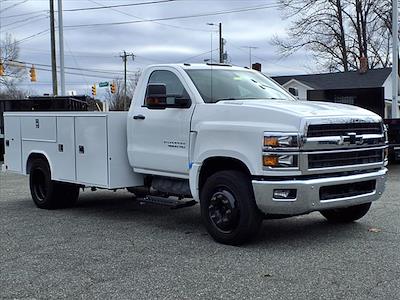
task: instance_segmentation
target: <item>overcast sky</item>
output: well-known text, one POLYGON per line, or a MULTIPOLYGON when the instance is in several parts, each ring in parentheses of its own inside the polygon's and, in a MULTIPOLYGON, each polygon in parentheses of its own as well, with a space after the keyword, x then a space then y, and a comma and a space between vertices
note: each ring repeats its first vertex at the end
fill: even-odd
MULTIPOLYGON (((122 60, 119 56, 124 50, 135 55, 135 60, 128 60, 128 70, 132 72, 153 63, 200 62, 210 58, 210 49, 216 49, 212 52, 214 60, 218 60, 218 37, 217 28, 206 23, 223 23, 223 36, 226 40, 225 48, 232 64, 243 66, 249 66, 249 51, 243 46, 254 46, 252 61, 262 63, 264 73, 271 75, 279 75, 309 73, 310 57, 303 52, 284 59, 280 58, 270 41, 274 34, 284 37, 287 21, 281 19, 282 13, 277 9, 275 0, 180 0, 161 3, 113 8, 78 11, 67 11, 72 9, 124 4, 151 2, 155 0, 63 0, 65 61, 66 71, 73 74, 66 74, 66 90, 74 90, 79 94, 91 94, 91 84, 111 80, 122 75, 123 67, 122 60), (223 12, 252 7, 260 7, 254 10, 208 16, 158 21, 142 21, 162 18, 223 12), (70 27, 68 26, 138 21, 134 23, 115 25, 105 25, 70 27)), ((39 65, 50 65, 50 33, 46 31, 49 27, 49 0, 0 0, 1 37, 10 32, 16 40, 20 40, 20 60, 47 70, 37 70, 38 81, 33 83, 29 81, 28 72, 20 86, 36 94, 51 93, 51 73, 48 67, 39 65)))

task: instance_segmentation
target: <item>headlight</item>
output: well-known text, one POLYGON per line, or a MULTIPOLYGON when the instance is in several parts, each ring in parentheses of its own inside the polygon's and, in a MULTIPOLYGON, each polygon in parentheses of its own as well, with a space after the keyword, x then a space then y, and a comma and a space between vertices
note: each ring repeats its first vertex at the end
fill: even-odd
POLYGON ((288 154, 264 154, 263 157, 263 165, 266 167, 273 167, 271 168, 281 167, 285 168, 286 167, 297 167, 298 165, 298 155, 288 154))
POLYGON ((298 142, 298 136, 296 135, 285 135, 281 134, 277 135, 268 133, 264 133, 264 147, 271 148, 298 148, 299 143, 298 142))
POLYGON ((299 140, 297 133, 288 133, 268 132, 264 132, 263 148, 263 166, 270 168, 298 168, 299 164, 298 162, 299 140))

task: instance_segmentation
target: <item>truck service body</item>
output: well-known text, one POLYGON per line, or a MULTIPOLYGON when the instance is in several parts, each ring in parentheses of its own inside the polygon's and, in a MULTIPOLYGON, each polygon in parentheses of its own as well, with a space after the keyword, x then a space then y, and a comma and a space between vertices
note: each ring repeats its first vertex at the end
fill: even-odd
POLYGON ((185 203, 183 199, 190 198, 200 203, 202 217, 206 227, 213 238, 222 243, 239 244, 248 240, 258 229, 263 218, 285 217, 320 211, 328 220, 346 222, 361 218, 368 210, 371 202, 378 199, 385 189, 387 141, 385 128, 380 117, 369 111, 353 106, 320 102, 302 102, 295 99, 275 82, 256 71, 225 65, 152 65, 145 69, 138 83, 129 112, 96 113, 92 112, 33 112, 5 114, 5 170, 30 175, 30 186, 33 199, 40 208, 53 208, 72 204, 78 196, 80 187, 84 186, 111 189, 127 188, 143 201, 158 203, 185 203))

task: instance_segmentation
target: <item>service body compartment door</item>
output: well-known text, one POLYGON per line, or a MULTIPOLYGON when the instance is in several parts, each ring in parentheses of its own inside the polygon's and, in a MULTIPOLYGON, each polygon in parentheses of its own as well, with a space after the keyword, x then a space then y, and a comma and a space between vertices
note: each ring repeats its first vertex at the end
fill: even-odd
POLYGON ((21 134, 20 123, 20 117, 10 116, 4 116, 5 148, 5 163, 7 170, 17 172, 22 172, 22 156, 21 158, 22 152, 21 134))
POLYGON ((105 116, 97 116, 95 117, 89 116, 83 117, 75 117, 75 143, 76 169, 77 181, 83 183, 90 185, 104 187, 108 187, 108 161, 107 138, 107 121, 105 116))
POLYGON ((59 116, 61 117, 57 117, 57 148, 54 161, 55 167, 56 176, 58 180, 72 181, 76 181, 75 166, 75 139, 74 116, 67 116, 63 117, 59 116))
POLYGON ((25 141, 51 142, 56 143, 56 116, 22 116, 21 119, 21 125, 22 139, 25 141))

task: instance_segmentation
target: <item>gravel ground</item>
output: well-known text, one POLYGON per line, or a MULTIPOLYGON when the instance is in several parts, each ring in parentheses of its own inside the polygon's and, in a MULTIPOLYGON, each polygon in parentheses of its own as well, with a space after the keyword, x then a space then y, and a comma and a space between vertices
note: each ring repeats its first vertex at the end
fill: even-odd
POLYGON ((202 225, 198 206, 177 210, 150 205, 141 205, 135 202, 128 192, 88 191, 83 192, 76 208, 51 211, 41 210, 35 207, 29 195, 27 177, 0 173, 0 299, 86 298, 109 299, 320 299, 400 299, 400 225, 399 186, 400 166, 390 166, 387 189, 382 199, 374 204, 369 214, 356 223, 345 225, 329 225, 318 213, 282 220, 264 221, 260 235, 253 243, 240 247, 225 246, 215 243, 206 232, 202 225))

